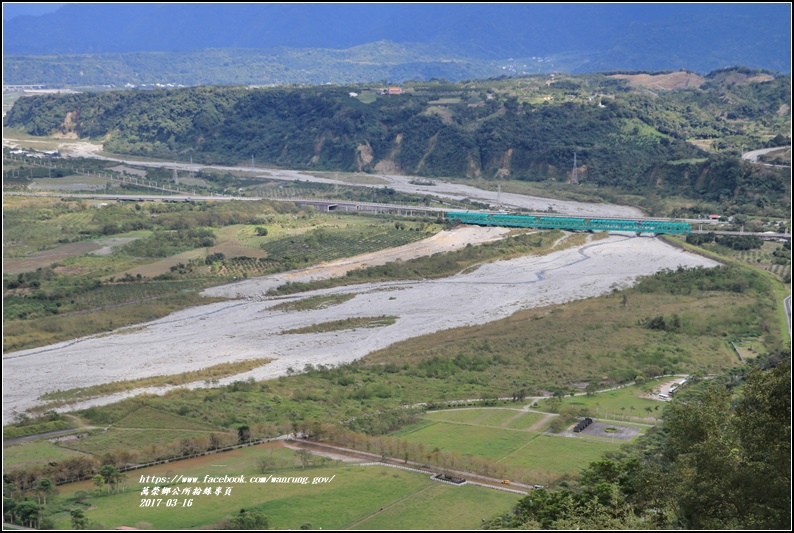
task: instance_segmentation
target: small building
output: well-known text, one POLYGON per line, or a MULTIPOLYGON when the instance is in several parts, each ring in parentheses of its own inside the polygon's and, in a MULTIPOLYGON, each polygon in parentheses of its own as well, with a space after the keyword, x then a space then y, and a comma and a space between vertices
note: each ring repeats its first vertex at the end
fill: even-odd
POLYGON ((393 86, 388 88, 387 93, 389 95, 399 95, 403 94, 403 92, 401 88, 397 86, 393 86))
POLYGON ((711 214, 707 216, 709 220, 720 220, 721 216, 716 214, 711 214))

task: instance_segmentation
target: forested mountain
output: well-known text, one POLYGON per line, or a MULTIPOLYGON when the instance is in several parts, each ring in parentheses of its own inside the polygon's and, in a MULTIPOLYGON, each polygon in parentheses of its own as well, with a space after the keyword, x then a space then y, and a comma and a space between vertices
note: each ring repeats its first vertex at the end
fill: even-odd
POLYGON ((743 169, 737 156, 742 145, 761 147, 774 136, 783 144, 790 127, 790 77, 745 69, 727 69, 702 77, 691 73, 621 74, 557 77, 534 77, 453 84, 440 82, 408 84, 396 90, 370 86, 292 88, 202 87, 171 90, 127 91, 41 96, 20 99, 6 117, 6 123, 34 135, 74 135, 103 140, 108 151, 211 163, 236 164, 255 158, 258 163, 294 168, 374 172, 395 172, 432 177, 471 177, 570 181, 576 152, 578 181, 638 192, 653 190, 719 201, 775 203, 786 194, 788 177, 775 172, 743 169), (709 139, 718 153, 703 151, 690 141, 709 139), (675 83, 688 88, 652 91, 647 87, 675 83))
POLYGON ((54 13, 38 16, 17 16, 4 21, 4 84, 38 83, 79 85, 140 83, 219 84, 333 83, 446 79, 453 81, 488 76, 497 68, 506 73, 563 72, 580 73, 610 70, 661 70, 682 68, 702 73, 734 64, 789 73, 791 57, 791 4, 321 4, 160 4, 67 4, 54 13), (335 54, 384 42, 405 54, 385 60, 379 50, 369 54, 366 62, 334 59, 335 54), (219 53, 226 55, 223 67, 202 71, 205 61, 213 65, 219 53), (308 55, 332 60, 312 62, 308 55))

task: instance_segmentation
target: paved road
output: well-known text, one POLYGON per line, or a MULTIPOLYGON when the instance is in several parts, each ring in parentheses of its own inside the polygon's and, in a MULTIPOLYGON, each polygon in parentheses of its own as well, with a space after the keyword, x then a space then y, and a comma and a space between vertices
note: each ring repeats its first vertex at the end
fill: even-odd
POLYGON ((95 429, 93 426, 92 427, 76 428, 54 431, 36 434, 24 437, 20 437, 8 439, 3 439, 3 444, 9 444, 20 443, 34 440, 54 438, 71 434, 86 433, 90 429, 95 429))
POLYGON ((67 149, 61 149, 62 156, 88 157, 115 162, 131 166, 157 167, 182 171, 196 172, 202 170, 213 170, 245 172, 262 179, 290 181, 309 181, 334 185, 376 188, 388 187, 400 192, 458 200, 468 199, 501 208, 506 207, 523 208, 536 211, 548 211, 550 207, 554 213, 573 216, 632 218, 643 218, 642 212, 637 208, 619 205, 580 202, 537 197, 521 194, 484 190, 465 184, 440 180, 427 180, 427 184, 417 182, 417 177, 387 174, 380 174, 376 176, 381 183, 352 183, 315 176, 309 172, 305 173, 293 170, 236 166, 206 165, 195 163, 181 163, 158 161, 136 161, 79 152, 71 155, 67 149))
MULTIPOLYGON (((759 156, 772 152, 786 148, 790 149, 792 146, 781 146, 783 147, 778 147, 762 149, 752 151, 742 154, 742 159, 756 163, 758 163, 759 156)), ((786 168, 790 168, 790 165, 773 165, 765 163, 760 163, 769 166, 776 166, 786 168)))
POLYGON ((786 312, 788 322, 789 334, 791 340, 792 334, 792 325, 791 302, 791 296, 789 296, 784 299, 784 304, 786 312))

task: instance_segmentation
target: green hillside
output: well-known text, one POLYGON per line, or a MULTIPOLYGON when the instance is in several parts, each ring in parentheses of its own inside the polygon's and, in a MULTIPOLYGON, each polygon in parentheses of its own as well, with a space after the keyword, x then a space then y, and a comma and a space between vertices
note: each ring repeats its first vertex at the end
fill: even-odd
POLYGON ((577 154, 576 182, 595 187, 613 187, 628 192, 686 196, 705 201, 775 207, 774 213, 786 211, 791 172, 741 165, 740 151, 790 143, 790 77, 745 69, 727 69, 702 77, 692 73, 609 74, 488 80, 462 83, 431 82, 406 84, 390 95, 380 86, 336 86, 283 88, 205 87, 146 91, 138 90, 39 96, 19 99, 6 117, 6 124, 34 135, 69 135, 104 140, 106 151, 206 163, 237 164, 255 158, 258 163, 300 169, 403 173, 422 176, 572 182, 573 160, 577 154))

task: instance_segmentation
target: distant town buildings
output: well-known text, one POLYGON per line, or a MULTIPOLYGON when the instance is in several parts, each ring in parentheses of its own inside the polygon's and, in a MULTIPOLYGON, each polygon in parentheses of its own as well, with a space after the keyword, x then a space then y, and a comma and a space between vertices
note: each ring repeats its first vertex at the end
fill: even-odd
POLYGON ((391 86, 386 89, 381 89, 380 94, 383 95, 399 95, 403 94, 403 90, 398 86, 391 86))

